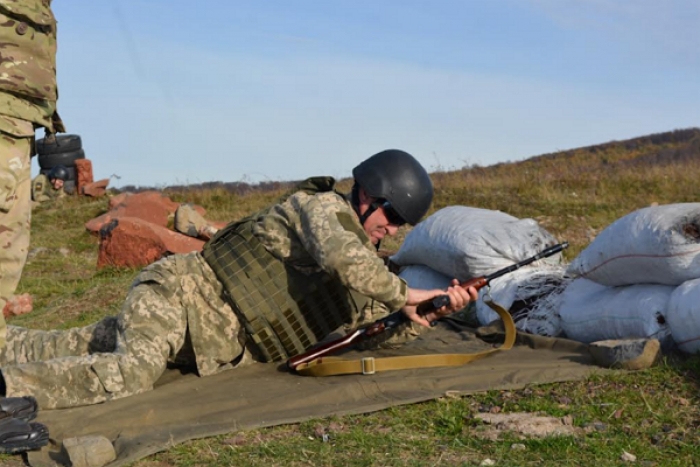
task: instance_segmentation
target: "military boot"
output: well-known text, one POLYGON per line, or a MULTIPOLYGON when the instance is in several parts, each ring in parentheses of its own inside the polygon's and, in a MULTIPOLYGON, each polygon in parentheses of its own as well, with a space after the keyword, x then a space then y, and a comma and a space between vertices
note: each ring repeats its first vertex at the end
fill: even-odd
POLYGON ((34 422, 29 422, 16 418, 4 418, 0 420, 0 453, 7 453, 11 454, 38 449, 48 444, 49 438, 49 433, 47 427, 42 424, 34 422))
POLYGON ((38 408, 36 400, 30 396, 24 397, 6 397, 0 398, 0 453, 17 453, 37 449, 47 444, 49 440, 49 435, 47 427, 39 423, 29 423, 36 417, 38 408))
POLYGON ((26 422, 35 419, 37 414, 38 406, 35 398, 30 396, 26 396, 22 397, 0 397, 0 421, 10 418, 14 418, 22 420, 26 422))

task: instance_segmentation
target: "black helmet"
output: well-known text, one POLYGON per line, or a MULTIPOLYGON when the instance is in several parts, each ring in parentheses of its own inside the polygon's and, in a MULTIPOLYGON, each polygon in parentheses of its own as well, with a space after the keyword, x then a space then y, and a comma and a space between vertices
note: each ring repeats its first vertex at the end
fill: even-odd
POLYGON ((353 176, 355 180, 365 191, 368 195, 375 198, 387 200, 395 211, 407 222, 412 225, 416 225, 427 212, 433 199, 433 187, 432 182, 427 172, 413 156, 401 150, 386 150, 372 156, 353 169, 353 176))
POLYGON ((50 180, 55 179, 59 179, 65 182, 69 178, 68 171, 66 167, 62 165, 57 165, 59 166, 55 166, 48 172, 47 177, 50 180))

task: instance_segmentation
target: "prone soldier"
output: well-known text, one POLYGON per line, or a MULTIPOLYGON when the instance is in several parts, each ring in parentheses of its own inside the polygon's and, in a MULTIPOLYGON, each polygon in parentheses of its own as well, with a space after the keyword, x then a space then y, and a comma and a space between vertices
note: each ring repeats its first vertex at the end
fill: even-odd
POLYGON ((33 201, 40 202, 49 201, 65 197, 66 195, 64 188, 65 182, 69 177, 66 167, 61 165, 53 167, 47 174, 40 174, 32 180, 31 191, 33 201))
POLYGON ((386 150, 367 159, 353 169, 354 185, 350 194, 339 193, 331 176, 307 179, 279 203, 219 230, 200 252, 166 257, 144 269, 134 281, 119 315, 89 326, 62 331, 44 331, 8 326, 7 347, 0 351, 0 388, 8 396, 33 395, 41 408, 58 408, 94 404, 151 390, 168 363, 193 365, 201 377, 257 361, 282 361, 312 347, 340 326, 361 323, 400 309, 411 319, 398 337, 409 339, 414 325, 429 326, 430 321, 462 309, 478 296, 476 290, 459 288, 457 280, 446 290, 415 290, 389 270, 376 252, 384 236, 396 235, 401 224, 415 225, 428 211, 434 194, 429 175, 416 159, 404 151, 386 150), (416 313, 416 305, 444 293, 450 297, 449 304, 422 317, 416 313))

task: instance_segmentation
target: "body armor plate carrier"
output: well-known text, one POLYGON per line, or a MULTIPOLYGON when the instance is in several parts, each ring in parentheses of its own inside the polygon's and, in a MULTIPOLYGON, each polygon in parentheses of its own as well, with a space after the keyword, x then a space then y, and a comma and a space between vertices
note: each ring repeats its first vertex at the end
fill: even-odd
POLYGON ((224 286, 228 300, 244 326, 248 335, 265 361, 279 361, 304 352, 329 335, 340 326, 351 322, 361 307, 361 297, 351 292, 337 279, 324 272, 305 274, 272 255, 252 233, 252 217, 225 227, 206 244, 202 254, 224 286))

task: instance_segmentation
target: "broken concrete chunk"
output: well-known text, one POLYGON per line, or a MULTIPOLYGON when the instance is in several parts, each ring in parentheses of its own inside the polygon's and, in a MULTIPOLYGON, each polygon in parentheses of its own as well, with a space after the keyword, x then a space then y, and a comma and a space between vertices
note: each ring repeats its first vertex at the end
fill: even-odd
POLYGON ((116 453, 112 444, 107 438, 100 436, 83 436, 85 437, 68 438, 63 441, 63 448, 70 460, 72 467, 101 467, 115 460, 116 458, 116 453))
POLYGON ((596 363, 604 367, 631 370, 645 369, 651 367, 658 359, 660 355, 660 342, 656 339, 650 339, 640 338, 638 339, 606 340, 594 342, 590 344, 589 349, 596 363))

